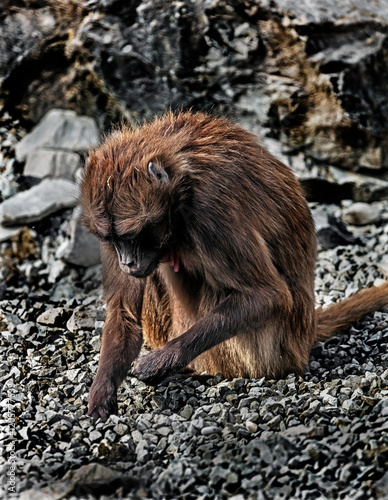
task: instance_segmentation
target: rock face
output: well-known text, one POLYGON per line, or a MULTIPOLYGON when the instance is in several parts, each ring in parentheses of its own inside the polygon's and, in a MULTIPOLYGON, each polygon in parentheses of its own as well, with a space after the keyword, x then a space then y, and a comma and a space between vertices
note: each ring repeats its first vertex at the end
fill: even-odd
MULTIPOLYGON (((35 8, 5 7, 0 19, 0 27, 3 37, 0 43, 0 97, 8 111, 37 123, 50 108, 59 106, 96 117, 105 124, 122 119, 133 121, 161 112, 167 107, 194 107, 229 114, 265 138, 280 138, 284 151, 291 155, 300 151, 311 164, 330 165, 354 171, 362 169, 377 171, 388 168, 388 13, 386 0, 326 2, 282 0, 251 2, 244 0, 184 1, 149 0, 125 2, 107 0, 103 2, 75 2, 65 8, 56 2, 34 4, 35 8)), ((21 145, 17 157, 23 157, 21 145)))

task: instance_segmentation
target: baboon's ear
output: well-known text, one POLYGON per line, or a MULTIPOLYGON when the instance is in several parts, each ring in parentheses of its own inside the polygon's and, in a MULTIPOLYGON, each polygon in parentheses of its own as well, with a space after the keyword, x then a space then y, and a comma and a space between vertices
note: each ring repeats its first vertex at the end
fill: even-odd
POLYGON ((155 163, 151 162, 149 162, 148 167, 148 172, 151 177, 155 179, 160 183, 168 183, 169 179, 169 176, 165 169, 155 163))

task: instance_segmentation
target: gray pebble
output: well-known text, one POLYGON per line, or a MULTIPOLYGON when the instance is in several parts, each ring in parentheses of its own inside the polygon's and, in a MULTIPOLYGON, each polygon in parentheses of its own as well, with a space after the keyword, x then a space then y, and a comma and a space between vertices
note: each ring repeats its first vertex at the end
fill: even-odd
POLYGON ((204 436, 208 436, 213 434, 217 434, 221 433, 221 429, 219 427, 215 426, 207 426, 203 428, 202 427, 201 434, 204 436))
POLYGON ((359 202, 353 204, 344 210, 342 218, 346 223, 356 225, 361 225, 374 224, 379 222, 381 218, 381 214, 379 209, 375 205, 359 202))

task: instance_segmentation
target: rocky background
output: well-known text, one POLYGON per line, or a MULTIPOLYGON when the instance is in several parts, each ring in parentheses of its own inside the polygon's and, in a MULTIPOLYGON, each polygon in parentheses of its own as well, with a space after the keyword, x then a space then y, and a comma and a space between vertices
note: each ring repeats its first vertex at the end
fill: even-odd
POLYGON ((98 143, 102 134, 119 122, 137 123, 167 108, 207 110, 228 116, 259 135, 263 144, 294 169, 304 186, 314 214, 320 246, 316 277, 317 303, 328 304, 367 286, 378 285, 388 274, 388 15, 388 1, 241 0, 128 0, 3 0, 0 4, 0 434, 1 494, 20 499, 105 498, 263 499, 282 498, 388 498, 388 310, 374 313, 342 334, 314 349, 307 375, 279 380, 223 380, 220 375, 204 383, 193 380, 165 383, 154 389, 128 377, 119 394, 119 413, 104 424, 86 417, 87 393, 97 367, 99 342, 104 317, 98 244, 80 224, 76 190, 86 151, 98 143))

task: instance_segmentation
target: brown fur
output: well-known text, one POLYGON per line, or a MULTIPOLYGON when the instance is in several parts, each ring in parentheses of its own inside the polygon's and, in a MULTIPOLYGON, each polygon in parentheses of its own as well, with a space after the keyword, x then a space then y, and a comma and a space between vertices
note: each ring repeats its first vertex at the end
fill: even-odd
POLYGON ((89 414, 104 419, 116 409, 116 391, 130 365, 138 356, 143 340, 154 350, 136 361, 132 373, 140 379, 152 383, 187 366, 197 371, 213 375, 220 372, 227 377, 282 377, 291 372, 302 373, 308 364, 311 347, 317 340, 327 338, 368 312, 388 303, 387 285, 362 292, 325 310, 314 310, 314 274, 316 254, 316 242, 311 215, 299 184, 292 172, 259 144, 253 135, 226 120, 199 113, 169 113, 137 129, 123 129, 109 137, 92 153, 83 179, 81 199, 85 223, 101 240, 104 288, 107 305, 107 317, 103 332, 100 362, 97 375, 90 392, 89 414), (180 270, 176 273, 167 261, 170 256, 180 270))

